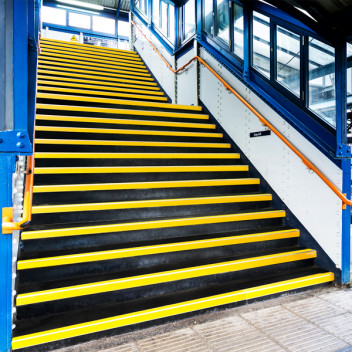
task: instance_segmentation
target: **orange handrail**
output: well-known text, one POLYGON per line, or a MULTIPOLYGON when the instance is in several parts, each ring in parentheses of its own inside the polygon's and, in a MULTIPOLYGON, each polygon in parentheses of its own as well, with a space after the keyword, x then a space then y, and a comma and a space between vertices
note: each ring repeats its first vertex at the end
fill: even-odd
POLYGON ((23 207, 23 212, 22 219, 18 222, 13 222, 13 220, 8 217, 3 217, 2 229, 6 231, 5 233, 11 232, 15 230, 20 230, 28 226, 31 220, 32 208, 33 189, 34 161, 34 156, 32 155, 27 157, 27 161, 26 176, 24 196, 23 207))
POLYGON ((134 21, 131 21, 132 25, 136 27, 142 35, 148 42, 170 70, 176 74, 184 69, 195 60, 197 60, 207 68, 216 78, 244 104, 249 110, 255 114, 263 125, 267 127, 284 143, 299 157, 306 166, 317 174, 323 181, 342 201, 344 207, 347 205, 352 206, 352 201, 346 198, 346 197, 324 174, 289 141, 267 120, 237 92, 221 77, 201 58, 199 56, 195 56, 179 69, 175 70, 172 67, 137 25, 134 21))

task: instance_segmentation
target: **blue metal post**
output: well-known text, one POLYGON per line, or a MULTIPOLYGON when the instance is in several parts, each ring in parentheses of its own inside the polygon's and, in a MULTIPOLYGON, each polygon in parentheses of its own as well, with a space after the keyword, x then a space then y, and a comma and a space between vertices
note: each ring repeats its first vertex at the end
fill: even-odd
MULTIPOLYGON (((12 234, 3 234, 0 229, 0 283, 0 347, 0 352, 9 352, 11 349, 12 323, 12 234)), ((15 155, 12 153, 0 153, 0 207, 3 208, 12 206, 12 174, 15 168, 15 155)))
POLYGON ((247 81, 249 77, 250 59, 250 9, 247 2, 244 2, 243 8, 244 28, 244 33, 243 38, 244 42, 243 71, 243 78, 247 81))

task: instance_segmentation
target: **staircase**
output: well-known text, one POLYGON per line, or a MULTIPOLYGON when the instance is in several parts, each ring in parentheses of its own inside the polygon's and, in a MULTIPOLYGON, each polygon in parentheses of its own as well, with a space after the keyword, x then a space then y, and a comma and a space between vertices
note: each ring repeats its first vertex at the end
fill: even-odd
POLYGON ((42 39, 39 61, 36 126, 33 213, 31 226, 22 232, 17 280, 16 313, 13 350, 37 351, 47 350, 176 319, 219 306, 232 307, 265 297, 332 281, 334 275, 315 266, 316 251, 299 245, 299 230, 285 226, 285 211, 271 208, 272 195, 261 192, 260 179, 251 177, 249 166, 242 163, 240 154, 234 152, 213 123, 200 107, 171 104, 157 85, 137 53, 46 39, 42 39))

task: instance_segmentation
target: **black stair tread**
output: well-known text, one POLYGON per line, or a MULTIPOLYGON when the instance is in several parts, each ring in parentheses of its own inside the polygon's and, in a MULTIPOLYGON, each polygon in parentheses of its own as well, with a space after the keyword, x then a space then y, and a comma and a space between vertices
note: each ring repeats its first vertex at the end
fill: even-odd
POLYGON ((51 281, 52 282, 42 282, 38 281, 34 283, 21 284, 19 281, 18 290, 20 294, 51 289, 85 284, 111 280, 154 273, 162 272, 205 265, 231 261, 257 257, 289 252, 307 249, 308 248, 297 246, 286 248, 277 248, 258 251, 251 253, 241 254, 230 256, 215 257, 184 261, 158 265, 141 268, 124 270, 116 272, 102 273, 82 277, 51 281))
MULTIPOLYGON (((180 219, 187 218, 184 216, 177 216, 175 217, 166 217, 142 219, 142 220, 138 219, 138 218, 124 221, 120 221, 117 223, 135 223, 142 222, 155 221, 180 219)), ((22 231, 24 232, 31 231, 35 231, 55 229, 63 229, 67 227, 55 224, 56 225, 37 225, 33 224, 22 231)), ((96 226, 116 224, 116 220, 112 220, 110 221, 105 221, 93 222, 88 225, 84 222, 74 223, 69 223, 69 228, 72 228, 88 226, 96 226)), ((249 210, 236 212, 236 214, 253 213, 259 212, 276 211, 281 211, 270 207, 261 209, 260 211, 255 210, 251 211, 249 210)), ((212 214, 208 214, 205 216, 212 216, 225 215, 222 213, 216 213, 212 214)), ((198 215, 193 217, 201 218, 202 216, 198 215)))
MULTIPOLYGON (((49 251, 45 252, 45 257, 51 257, 63 255, 79 254, 88 252, 92 253, 102 251, 116 250, 120 249, 141 247, 145 246, 149 246, 179 242, 179 243, 184 242, 202 240, 225 237, 247 235, 255 233, 258 234, 276 231, 283 231, 292 229, 286 226, 277 226, 275 227, 269 227, 257 229, 245 230, 240 230, 228 232, 222 232, 207 234, 200 234, 187 237, 183 237, 159 239, 150 240, 146 239, 143 241, 122 243, 117 245, 108 245, 97 247, 93 249, 89 247, 87 248, 83 246, 79 248, 67 249, 60 251, 49 251)), ((21 260, 41 258, 43 257, 39 252, 29 255, 23 252, 19 254, 21 260)))
POLYGON ((19 336, 47 330, 115 316, 140 311, 146 309, 163 306, 195 299, 244 289, 296 278, 311 275, 328 272, 315 266, 283 271, 264 276, 260 275, 256 277, 248 279, 242 279, 224 284, 215 284, 198 289, 186 290, 181 292, 163 295, 159 295, 154 297, 115 304, 113 303, 76 311, 71 311, 68 316, 67 312, 42 317, 16 321, 16 328, 14 332, 14 336, 19 336))

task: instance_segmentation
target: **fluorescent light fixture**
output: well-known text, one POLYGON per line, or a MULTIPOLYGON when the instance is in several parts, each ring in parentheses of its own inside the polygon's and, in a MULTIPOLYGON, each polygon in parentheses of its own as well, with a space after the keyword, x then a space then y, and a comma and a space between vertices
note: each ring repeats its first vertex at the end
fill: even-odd
POLYGON ((303 13, 307 16, 309 17, 316 22, 318 22, 316 19, 305 10, 299 7, 294 6, 295 8, 303 13))
POLYGON ((87 8, 97 10, 104 10, 104 6, 99 5, 95 4, 87 3, 82 1, 74 0, 57 0, 58 2, 74 6, 87 8))

